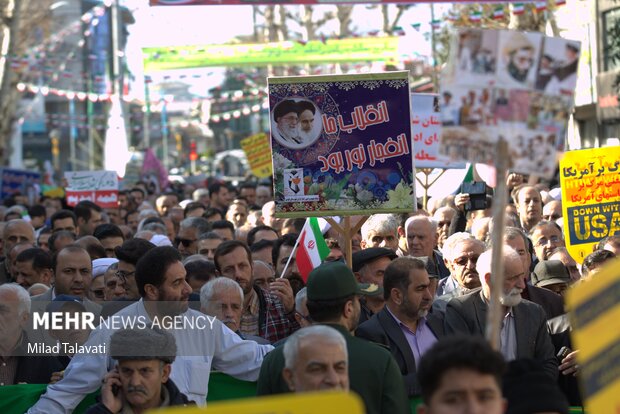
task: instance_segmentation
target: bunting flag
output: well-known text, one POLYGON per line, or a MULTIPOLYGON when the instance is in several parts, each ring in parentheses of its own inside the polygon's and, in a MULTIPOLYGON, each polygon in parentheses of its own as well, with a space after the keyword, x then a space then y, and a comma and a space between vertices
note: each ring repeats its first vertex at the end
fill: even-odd
POLYGON ((566 4, 566 0, 556 0, 555 3, 556 7, 562 6, 566 4))
POLYGON ((441 20, 432 20, 431 23, 431 27, 434 29, 439 29, 441 26, 441 20))
POLYGON ((469 17, 471 22, 480 22, 482 18, 482 13, 479 11, 472 11, 469 17))
POLYGON ((536 12, 542 12, 546 10, 547 10, 547 2, 545 1, 539 1, 535 3, 535 6, 536 12))
POLYGON ((309 274, 314 268, 318 267, 329 254, 330 250, 325 241, 316 217, 312 217, 307 219, 299 237, 298 246, 296 254, 296 261, 299 272, 304 282, 307 282, 309 274))
POLYGON ((500 20, 504 18, 505 16, 504 11, 504 7, 502 6, 497 6, 493 12, 493 19, 496 20, 500 20))
MULTIPOLYGON (((411 24, 412 28, 416 30, 417 31, 419 31, 421 27, 421 23, 415 23, 411 24)), ((557 2, 556 3, 557 5, 557 2)))
POLYGON ((522 15, 525 11, 524 3, 514 3, 513 6, 513 14, 516 15, 522 15))
POLYGON ((393 29, 393 33, 399 36, 404 36, 406 34, 403 28, 399 26, 394 26, 393 29))

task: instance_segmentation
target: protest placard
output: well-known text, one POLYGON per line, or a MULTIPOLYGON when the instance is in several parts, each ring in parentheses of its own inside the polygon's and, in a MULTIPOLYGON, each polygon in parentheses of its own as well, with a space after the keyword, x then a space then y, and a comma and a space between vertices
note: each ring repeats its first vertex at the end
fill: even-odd
POLYGON ((580 47, 580 43, 566 39, 546 37, 539 33, 527 33, 516 31, 461 28, 454 34, 448 67, 442 77, 442 116, 443 130, 439 154, 447 155, 453 160, 477 162, 493 165, 496 159, 494 145, 501 137, 509 143, 508 152, 512 171, 551 177, 557 164, 557 154, 564 150, 564 141, 567 122, 572 109, 580 47))
POLYGON ((566 307, 569 313, 571 325, 571 335, 575 348, 579 350, 576 357, 580 367, 579 376, 586 412, 591 413, 603 413, 618 412, 620 408, 620 332, 617 328, 620 317, 620 258, 607 262, 596 275, 580 283, 575 284, 566 294, 566 307))
POLYGON ((245 153, 252 172, 257 178, 264 178, 272 175, 272 161, 269 137, 263 133, 259 133, 241 140, 241 147, 245 153))
POLYGON ((34 204, 35 202, 36 195, 39 191, 38 187, 40 184, 41 178, 41 174, 37 172, 10 168, 2 168, 0 171, 0 199, 3 200, 12 195, 19 194, 28 197, 30 203, 34 204))
POLYGON ((103 208, 113 208, 118 207, 118 177, 115 171, 105 171, 77 171, 65 172, 64 178, 67 182, 66 193, 67 205, 74 206, 81 201, 88 200, 93 202, 103 208))
POLYGON ((414 210, 413 163, 409 85, 407 72, 388 72, 376 74, 268 78, 271 121, 271 143, 273 154, 274 196, 277 217, 297 217, 409 212, 414 210))
POLYGON ((455 114, 453 110, 450 106, 441 106, 439 103, 439 94, 428 94, 412 93, 411 97, 413 146, 415 150, 415 168, 464 168, 466 164, 463 162, 451 162, 449 157, 439 154, 439 149, 442 130, 442 119, 447 119, 455 114))
POLYGON ((562 193, 562 203, 566 246, 570 254, 577 262, 582 263, 583 259, 593 251, 594 245, 604 238, 620 232, 620 146, 608 147, 566 152, 560 163, 560 178, 562 193))

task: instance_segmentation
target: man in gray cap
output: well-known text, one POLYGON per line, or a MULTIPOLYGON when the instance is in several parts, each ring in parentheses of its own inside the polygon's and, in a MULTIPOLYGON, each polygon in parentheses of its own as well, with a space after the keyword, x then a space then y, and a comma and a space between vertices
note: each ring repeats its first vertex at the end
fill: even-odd
MULTIPOLYGON (((353 271, 359 283, 370 283, 382 287, 384 274, 386 268, 397 255, 392 249, 380 247, 371 247, 353 253, 353 271)), ((361 310, 359 324, 364 322, 383 309, 385 302, 382 295, 365 297, 360 298, 361 310)))
POLYGON ((146 410, 162 407, 185 405, 191 403, 169 377, 174 359, 177 351, 175 338, 168 332, 157 329, 128 329, 118 331, 112 335, 110 343, 110 355, 118 362, 115 368, 104 376, 101 392, 100 402, 87 409, 86 414, 104 414, 122 412, 142 412, 146 410))
POLYGON ((530 279, 534 285, 541 288, 547 289, 563 297, 571 281, 569 271, 562 262, 558 260, 546 260, 538 263, 535 267, 530 279))
MULTIPOLYGON (((307 305, 310 317, 315 324, 327 325, 335 329, 343 335, 346 341, 349 361, 349 369, 350 389, 361 397, 365 405, 365 412, 369 414, 388 413, 393 414, 408 413, 410 410, 405 391, 405 387, 396 362, 387 350, 377 345, 351 335, 357 326, 360 312, 359 295, 379 294, 382 290, 375 285, 358 284, 351 270, 343 262, 327 262, 316 268, 310 273, 306 287, 307 291, 307 305)), ((257 388, 258 395, 265 395, 291 392, 281 373, 286 365, 282 347, 278 347, 265 357, 259 376, 257 388)))

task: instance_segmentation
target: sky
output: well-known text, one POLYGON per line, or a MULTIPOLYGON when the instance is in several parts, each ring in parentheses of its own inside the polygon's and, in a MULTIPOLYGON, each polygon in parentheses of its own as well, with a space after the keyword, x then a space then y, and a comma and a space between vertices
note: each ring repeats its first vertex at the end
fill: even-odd
MULTIPOLYGON (((148 6, 148 0, 125 0, 120 3, 132 10, 137 22, 129 27, 130 34, 127 49, 127 57, 129 65, 133 72, 140 75, 142 67, 141 47, 163 46, 218 44, 225 43, 240 35, 250 36, 253 32, 252 6, 148 6)), ((423 55, 430 55, 430 45, 424 38, 423 33, 430 31, 431 12, 429 4, 420 4, 405 12, 399 23, 405 30, 407 35, 401 39, 408 47, 423 55), (421 29, 419 33, 410 26, 414 23, 421 23, 421 29)), ((369 9, 366 5, 360 4, 355 7, 352 25, 353 31, 360 34, 380 29, 382 25, 382 17, 379 9, 369 9)), ((194 71, 188 74, 199 72, 204 73, 211 72, 212 75, 196 82, 195 90, 199 93, 222 82, 223 68, 209 68, 208 70, 194 71)), ((440 16, 450 5, 438 4, 435 8, 436 16, 440 16)), ((315 15, 320 16, 322 10, 334 10, 335 6, 316 6, 315 15)), ((329 33, 336 30, 336 20, 332 24, 325 26, 325 32, 329 33)), ((396 10, 390 10, 393 19, 396 10)), ((396 5, 389 5, 394 9, 396 5)), ((297 6, 288 6, 293 9, 297 6)))

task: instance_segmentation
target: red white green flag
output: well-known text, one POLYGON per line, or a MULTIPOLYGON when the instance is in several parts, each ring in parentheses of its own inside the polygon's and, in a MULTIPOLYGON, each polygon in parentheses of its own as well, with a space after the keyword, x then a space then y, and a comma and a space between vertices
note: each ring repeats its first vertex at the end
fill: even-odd
POLYGON ((539 1, 535 3, 535 7, 537 12, 541 12, 546 10, 547 8, 547 2, 545 1, 539 1))
POLYGON ((501 6, 497 6, 493 12, 493 19, 498 20, 503 19, 504 17, 504 7, 503 5, 501 6))
POLYGON ((317 218, 311 216, 306 222, 300 234, 296 256, 296 261, 299 272, 305 283, 310 273, 314 268, 318 267, 329 254, 330 250, 325 241, 318 222, 317 218))
POLYGON ((480 22, 482 18, 482 13, 479 11, 475 11, 471 12, 469 17, 471 22, 480 22))
POLYGON ((525 7, 523 3, 514 3, 513 6, 513 14, 518 15, 520 15, 524 13, 525 11, 525 7))

